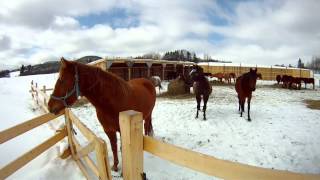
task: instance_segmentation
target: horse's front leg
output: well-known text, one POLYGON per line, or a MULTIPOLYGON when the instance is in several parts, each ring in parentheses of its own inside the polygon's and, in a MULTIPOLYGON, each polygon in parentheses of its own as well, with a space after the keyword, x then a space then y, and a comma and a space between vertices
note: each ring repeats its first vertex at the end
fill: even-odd
POLYGON ((205 121, 206 119, 206 109, 207 103, 209 96, 205 96, 207 97, 204 97, 204 102, 203 111, 203 115, 205 121))
POLYGON ((240 116, 241 118, 244 111, 245 98, 241 98, 240 101, 240 105, 241 109, 240 112, 240 116))
POLYGON ((250 114, 250 108, 251 98, 251 94, 248 98, 248 121, 251 121, 250 114))
POLYGON ((107 133, 106 131, 107 137, 108 135, 110 141, 111 147, 113 153, 114 163, 112 169, 112 170, 117 171, 118 171, 118 163, 119 163, 118 159, 117 146, 117 142, 116 131, 108 131, 107 133))
POLYGON ((238 110, 240 113, 241 109, 241 105, 240 96, 238 94, 238 100, 239 108, 238 110))
POLYGON ((197 94, 196 98, 197 102, 197 108, 196 117, 194 118, 198 118, 198 113, 200 109, 201 100, 201 96, 198 96, 197 94))

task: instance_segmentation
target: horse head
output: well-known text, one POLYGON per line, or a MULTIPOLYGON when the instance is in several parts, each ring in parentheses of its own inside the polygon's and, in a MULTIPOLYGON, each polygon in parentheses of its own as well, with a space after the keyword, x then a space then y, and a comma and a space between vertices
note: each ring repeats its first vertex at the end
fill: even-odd
POLYGON ((189 75, 192 81, 199 81, 201 77, 205 76, 204 75, 203 72, 203 68, 199 66, 195 65, 197 66, 193 66, 192 70, 190 71, 189 75))
POLYGON ((256 82, 258 77, 257 68, 255 69, 250 68, 250 72, 248 74, 248 78, 249 76, 248 81, 249 88, 251 91, 255 91, 256 87, 256 82))
POLYGON ((74 63, 66 60, 62 57, 60 63, 59 77, 57 81, 56 82, 55 87, 51 96, 50 97, 48 104, 48 108, 50 112, 56 114, 58 113, 65 108, 70 106, 75 103, 75 102, 80 94, 79 85, 79 77, 78 73, 77 66, 74 65, 74 63))

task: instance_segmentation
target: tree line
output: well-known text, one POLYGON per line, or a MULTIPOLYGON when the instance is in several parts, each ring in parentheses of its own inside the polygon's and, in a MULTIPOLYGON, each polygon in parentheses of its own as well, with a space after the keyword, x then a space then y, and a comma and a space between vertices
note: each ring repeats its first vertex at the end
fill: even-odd
POLYGON ((307 68, 317 71, 320 71, 320 57, 318 56, 313 56, 310 62, 306 63, 305 67, 306 65, 306 69, 307 68))
POLYGON ((212 59, 211 57, 207 55, 202 59, 198 57, 197 56, 195 52, 191 52, 187 50, 173 50, 175 51, 171 51, 165 52, 163 56, 162 56, 158 53, 148 53, 141 56, 138 56, 134 58, 137 59, 147 59, 160 60, 158 59, 173 61, 188 61, 197 63, 200 62, 220 62, 231 63, 231 61, 224 61, 212 59))

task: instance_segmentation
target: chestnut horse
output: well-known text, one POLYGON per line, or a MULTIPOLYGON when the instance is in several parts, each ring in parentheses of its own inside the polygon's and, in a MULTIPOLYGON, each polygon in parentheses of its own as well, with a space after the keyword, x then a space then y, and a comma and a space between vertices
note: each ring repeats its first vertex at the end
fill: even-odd
POLYGON ((100 68, 69 61, 68 61, 61 57, 61 62, 59 76, 52 94, 48 103, 48 108, 51 113, 57 113, 67 107, 69 107, 74 104, 79 96, 84 96, 92 103, 96 110, 96 114, 102 126, 110 141, 114 160, 113 170, 117 172, 118 168, 117 141, 116 132, 120 132, 119 123, 119 112, 127 110, 135 110, 143 113, 143 117, 145 121, 144 126, 146 135, 152 135, 153 131, 151 117, 156 98, 156 94, 154 86, 150 80, 142 78, 131 80, 127 82, 114 74, 104 71, 100 68))
POLYGON ((250 72, 244 74, 238 77, 236 81, 235 88, 238 95, 239 105, 240 116, 242 117, 242 113, 244 112, 244 106, 246 98, 248 99, 247 104, 248 102, 248 121, 251 121, 250 114, 250 104, 252 96, 252 91, 255 91, 256 87, 256 81, 258 77, 257 73, 257 69, 253 70, 250 67, 250 72))
POLYGON ((194 66, 190 72, 190 77, 193 82, 193 90, 196 96, 197 106, 196 118, 198 118, 198 112, 200 109, 201 100, 203 98, 204 105, 203 106, 203 116, 205 121, 206 119, 206 110, 207 102, 212 91, 212 88, 208 80, 205 76, 203 72, 203 69, 199 66, 194 66))

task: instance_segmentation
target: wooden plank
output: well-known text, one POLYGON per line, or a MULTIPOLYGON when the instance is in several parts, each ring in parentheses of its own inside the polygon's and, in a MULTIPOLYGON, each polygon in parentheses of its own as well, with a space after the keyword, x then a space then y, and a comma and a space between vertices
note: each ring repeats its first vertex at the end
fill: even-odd
POLYGON ((4 179, 6 178, 19 169, 38 156, 45 151, 64 138, 67 134, 66 130, 59 132, 52 137, 47 140, 41 144, 37 146, 28 152, 18 158, 12 162, 0 169, 0 179, 4 179))
POLYGON ((203 154, 195 152, 182 148, 159 141, 150 137, 144 136, 143 138, 144 146, 144 150, 154 155, 177 164, 209 175, 214 176, 225 179, 250 180, 271 180, 276 179, 305 180, 305 179, 312 180, 320 180, 320 175, 306 174, 301 174, 285 171, 278 170, 274 170, 247 165, 219 159, 203 154))
POLYGON ((89 141, 95 139, 96 137, 96 135, 87 127, 80 121, 78 117, 76 117, 72 111, 69 111, 69 117, 74 124, 74 126, 75 124, 82 133, 89 141))
POLYGON ((110 167, 108 160, 107 150, 106 149, 106 145, 105 141, 100 138, 96 138, 96 157, 98 165, 99 175, 99 179, 102 180, 112 180, 112 177, 110 167))
MULTIPOLYGON (((99 171, 97 167, 93 161, 89 156, 84 156, 83 159, 87 164, 89 168, 93 171, 96 176, 99 177, 99 171)), ((81 149, 81 147, 79 143, 76 139, 77 138, 73 138, 73 141, 75 145, 76 149, 77 151, 77 149, 81 149)))
POLYGON ((71 152, 71 154, 72 158, 76 160, 76 156, 75 156, 76 154, 74 145, 73 140, 73 134, 72 129, 73 131, 72 122, 70 118, 70 113, 71 111, 67 108, 65 108, 65 123, 67 128, 68 140, 69 145, 71 152))
POLYGON ((86 169, 84 164, 83 164, 81 160, 76 160, 76 162, 79 168, 87 180, 90 180, 90 177, 86 169))
POLYGON ((4 130, 0 132, 0 142, 1 144, 28 131, 41 125, 58 117, 60 116, 65 112, 62 112, 57 115, 56 115, 49 113, 45 114, 27 121, 23 123, 17 125, 8 129, 4 130))
POLYGON ((143 120, 142 113, 130 110, 130 111, 119 112, 120 128, 121 133, 122 151, 122 157, 123 179, 125 180, 129 180, 133 179, 138 180, 142 180, 143 168, 143 120))
POLYGON ((75 159, 77 160, 85 156, 89 156, 87 155, 95 149, 95 141, 91 141, 90 143, 81 149, 76 152, 76 156, 75 159))

